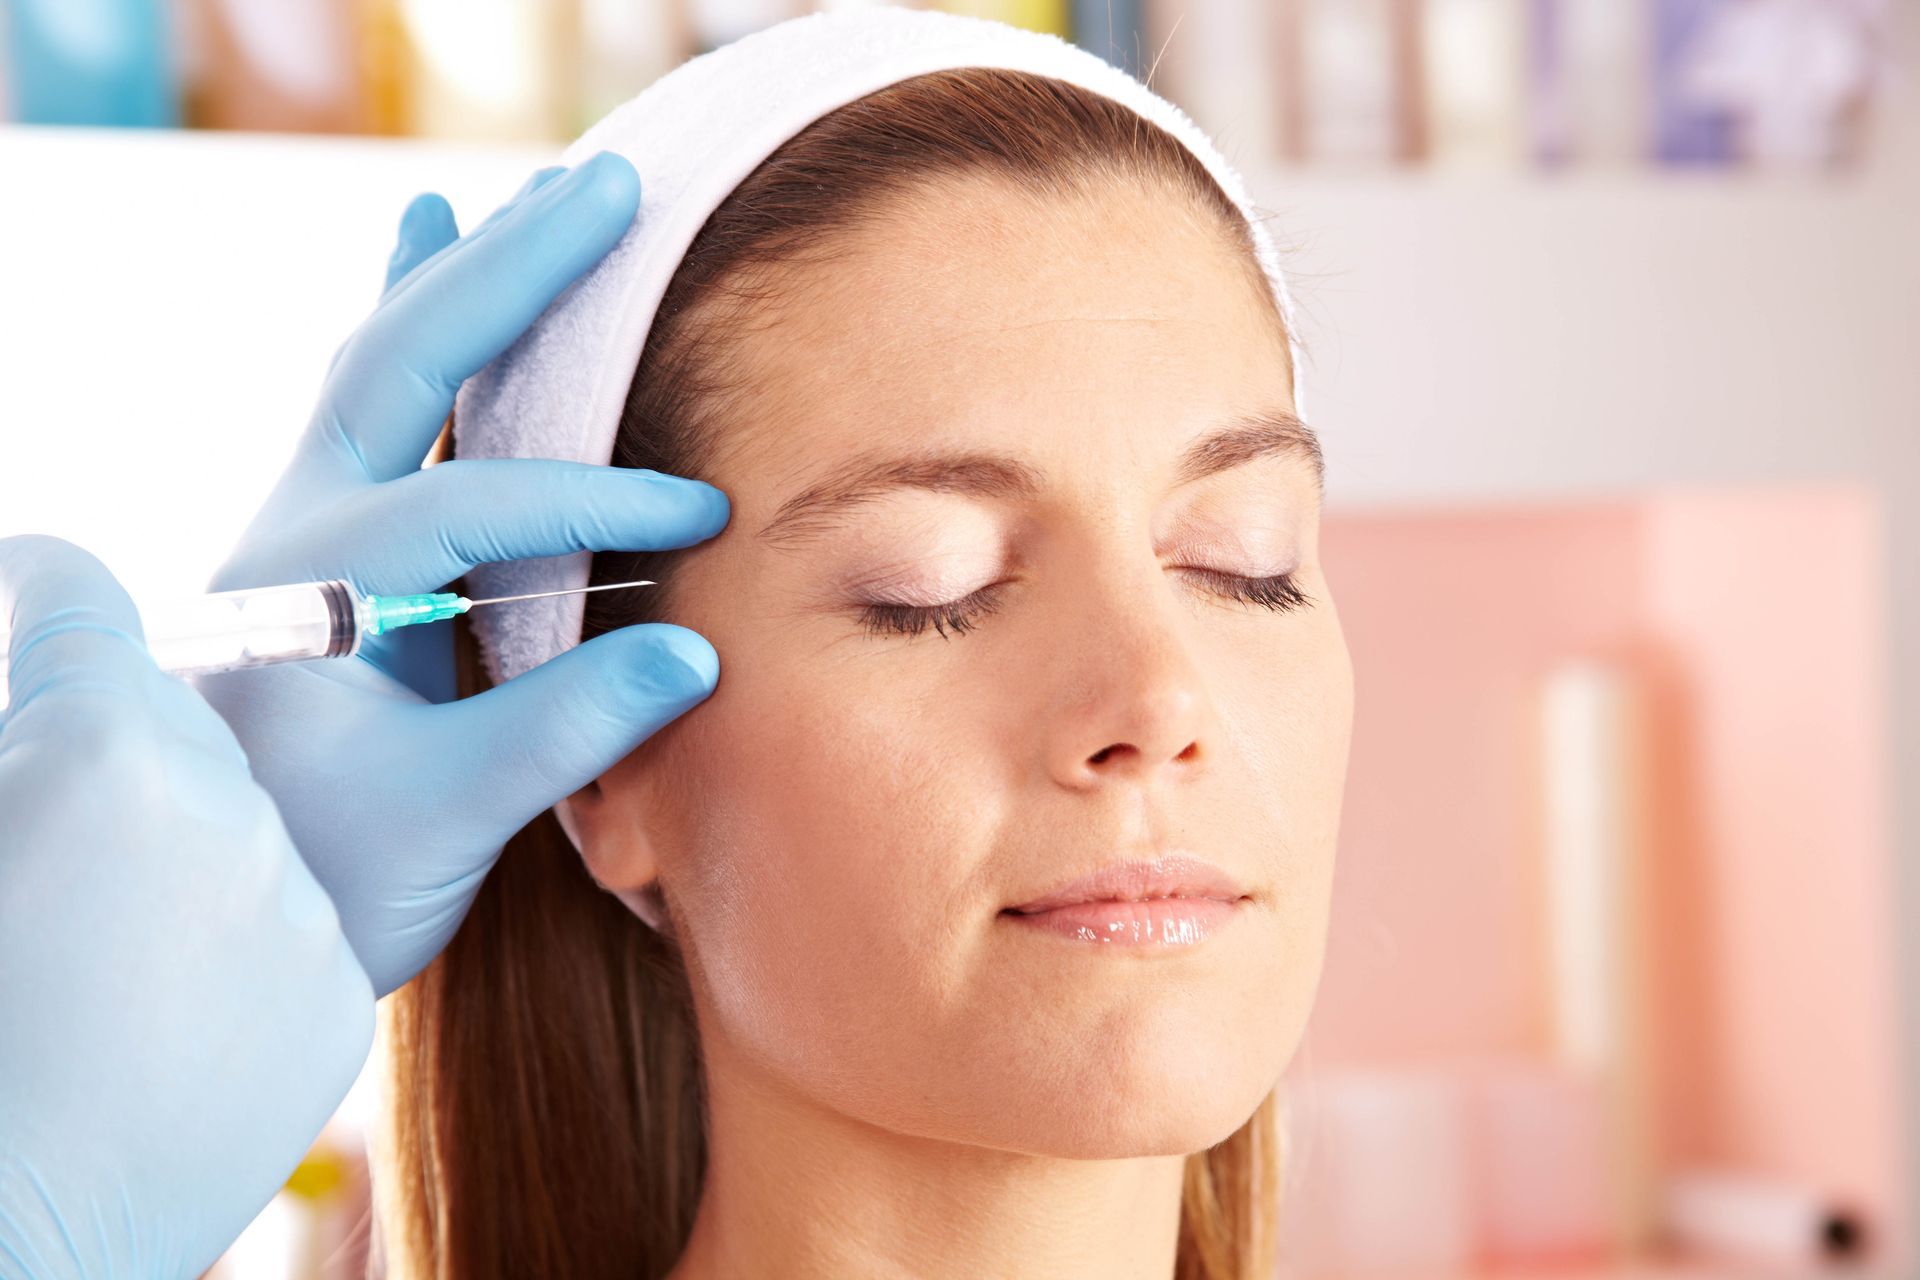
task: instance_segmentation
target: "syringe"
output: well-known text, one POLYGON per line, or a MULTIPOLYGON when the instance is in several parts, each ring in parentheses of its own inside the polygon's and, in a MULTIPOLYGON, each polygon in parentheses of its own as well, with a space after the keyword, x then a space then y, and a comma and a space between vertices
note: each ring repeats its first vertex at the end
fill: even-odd
POLYGON ((474 600, 449 592, 393 596, 361 595, 344 579, 222 592, 160 604, 140 604, 139 609, 149 651, 162 669, 176 675, 222 672, 294 661, 353 656, 365 639, 404 627, 447 619, 481 605, 654 584, 651 580, 474 600))

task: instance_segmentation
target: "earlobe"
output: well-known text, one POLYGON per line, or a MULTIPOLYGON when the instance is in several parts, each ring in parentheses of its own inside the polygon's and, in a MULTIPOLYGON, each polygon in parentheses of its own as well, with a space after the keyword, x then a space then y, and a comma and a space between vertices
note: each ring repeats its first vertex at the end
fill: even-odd
POLYGON ((638 889, 617 891, 615 895, 637 916, 657 932, 668 938, 676 937, 670 915, 667 910, 659 881, 656 879, 638 889))
POLYGON ((651 836, 636 813, 629 813, 626 798, 636 794, 637 788, 604 786, 596 780, 553 805, 556 820, 581 856, 590 876, 656 931, 673 936, 658 884, 658 863, 651 836))
POLYGON ((654 879, 658 871, 652 840, 633 802, 634 789, 626 786, 607 786, 595 780, 554 805, 555 817, 581 856, 591 877, 604 888, 616 892, 636 888, 654 879))

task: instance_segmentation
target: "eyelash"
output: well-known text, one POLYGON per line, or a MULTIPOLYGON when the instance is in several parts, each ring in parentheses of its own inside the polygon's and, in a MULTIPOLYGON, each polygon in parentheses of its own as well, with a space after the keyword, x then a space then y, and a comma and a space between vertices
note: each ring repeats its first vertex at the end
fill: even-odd
MULTIPOLYGON (((949 629, 955 634, 965 633, 998 607, 1001 584, 991 585, 961 599, 937 606, 919 606, 890 603, 867 604, 860 618, 869 634, 918 636, 931 626, 945 638, 949 629)), ((1225 588, 1223 593, 1242 602, 1256 604, 1276 612, 1287 612, 1311 606, 1314 600, 1299 588, 1291 573, 1262 577, 1251 577, 1195 568, 1186 570, 1225 588)))

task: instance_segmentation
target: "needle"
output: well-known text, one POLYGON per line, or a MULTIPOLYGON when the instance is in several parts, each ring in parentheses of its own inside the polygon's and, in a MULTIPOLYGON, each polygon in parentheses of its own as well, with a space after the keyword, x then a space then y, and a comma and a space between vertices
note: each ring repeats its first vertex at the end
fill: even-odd
POLYGON ((657 584, 650 579, 633 582, 601 585, 577 588, 467 601, 467 608, 493 604, 628 587, 657 584))

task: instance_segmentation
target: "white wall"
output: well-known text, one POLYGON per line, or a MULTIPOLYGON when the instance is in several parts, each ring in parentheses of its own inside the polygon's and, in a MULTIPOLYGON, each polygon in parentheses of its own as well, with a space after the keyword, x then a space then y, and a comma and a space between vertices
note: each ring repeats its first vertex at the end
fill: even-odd
POLYGON ((69 536, 104 558, 137 593, 198 592, 278 473, 309 413, 333 350, 370 310, 379 293, 401 210, 417 191, 438 189, 452 201, 463 227, 478 221, 550 155, 546 150, 487 150, 411 143, 233 134, 36 129, 0 126, 0 535, 31 530, 69 536))
POLYGON ((1800 180, 1573 176, 1551 184, 1516 179, 1382 180, 1366 184, 1282 177, 1262 183, 1282 234, 1294 234, 1308 341, 1307 410, 1330 443, 1330 496, 1346 502, 1600 491, 1671 482, 1876 475, 1914 439, 1914 336, 1920 332, 1920 250, 1913 185, 1881 178, 1832 186, 1800 180))

